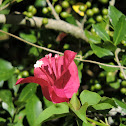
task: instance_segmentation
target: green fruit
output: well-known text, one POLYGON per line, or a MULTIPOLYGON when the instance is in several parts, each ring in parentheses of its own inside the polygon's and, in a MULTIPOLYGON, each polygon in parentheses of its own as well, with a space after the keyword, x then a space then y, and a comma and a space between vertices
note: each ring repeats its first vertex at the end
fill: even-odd
POLYGON ((53 10, 49 7, 47 7, 48 11, 52 12, 51 11, 53 10))
POLYGON ((89 1, 86 2, 87 8, 90 8, 91 6, 91 2, 89 1))
POLYGON ((96 34, 95 29, 93 28, 91 28, 91 32, 92 34, 96 34))
POLYGON ((47 14, 48 12, 48 10, 45 6, 42 10, 43 15, 44 14, 47 14))
POLYGON ((29 12, 25 11, 24 10, 23 15, 27 15, 27 13, 29 12))
POLYGON ((15 74, 19 74, 20 72, 20 70, 16 68, 14 72, 15 74))
POLYGON ((121 90, 120 90, 122 94, 126 94, 126 88, 121 88, 121 90))
POLYGON ((62 4, 63 9, 64 8, 68 8, 69 6, 69 2, 67 1, 63 1, 62 4))
POLYGON ((122 80, 122 84, 121 82, 122 86, 126 86, 126 80, 124 80, 123 82, 122 80))
POLYGON ((55 7, 55 11, 59 14, 62 10, 62 7, 60 5, 56 5, 55 7))
POLYGON ((79 7, 79 10, 83 12, 86 11, 87 7, 88 6, 82 5, 79 7))
POLYGON ((48 24, 48 18, 43 18, 42 23, 43 24, 45 25, 48 24))
POLYGON ((23 71, 22 74, 24 77, 28 77, 29 76, 29 72, 27 71, 23 71))
POLYGON ((91 91, 94 91, 95 90, 95 86, 93 84, 91 87, 91 91))
POLYGON ((66 18, 70 15, 66 12, 61 12, 60 16, 63 18, 66 18))
POLYGON ((99 0, 100 2, 104 4, 108 3, 108 0, 99 0))
POLYGON ((37 12, 37 9, 35 8, 33 8, 32 11, 31 11, 34 16, 37 12))
POLYGON ((29 18, 32 18, 33 16, 32 12, 27 12, 27 15, 25 15, 29 18))
POLYGON ((97 23, 98 22, 101 22, 103 19, 101 15, 98 15, 96 18, 97 23))
POLYGON ((17 76, 17 80, 18 79, 22 78, 22 74, 20 74, 17 76))
POLYGON ((57 2, 59 0, 52 0, 53 2, 57 2))
POLYGON ((88 9, 86 12, 87 16, 93 16, 94 13, 93 13, 92 9, 88 9))
POLYGON ((99 8, 95 7, 94 6, 92 10, 94 14, 100 13, 99 12, 99 8))
POLYGON ((108 9, 104 8, 102 11, 103 16, 104 15, 107 15, 108 13, 108 9))
POLYGON ((27 12, 32 12, 32 11, 34 7, 33 5, 30 5, 27 10, 29 11, 27 12))
POLYGON ((121 79, 124 79, 123 73, 121 72, 120 71, 119 76, 121 79))
POLYGON ((101 85, 98 83, 94 85, 95 89, 100 90, 101 89, 101 85))

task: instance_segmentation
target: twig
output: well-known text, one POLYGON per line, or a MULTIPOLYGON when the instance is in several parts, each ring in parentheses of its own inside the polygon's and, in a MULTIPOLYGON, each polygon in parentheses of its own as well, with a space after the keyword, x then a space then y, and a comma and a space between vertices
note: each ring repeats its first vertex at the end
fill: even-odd
POLYGON ((50 8, 51 8, 53 16, 56 18, 54 19, 60 20, 60 18, 58 14, 56 12, 53 6, 50 2, 49 0, 46 0, 47 3, 50 8))
POLYGON ((0 0, 0 5, 1 5, 3 0, 0 0))
POLYGON ((109 3, 109 5, 114 6, 115 2, 115 0, 111 0, 109 3))
POLYGON ((82 27, 82 30, 87 19, 87 16, 85 14, 84 16, 81 23, 82 27))
MULTIPOLYGON (((10 33, 6 32, 2 30, 0 30, 0 32, 4 33, 17 39, 24 42, 25 43, 26 43, 35 47, 38 48, 45 50, 49 52, 55 53, 63 55, 63 53, 61 52, 50 49, 49 49, 45 47, 40 46, 27 41, 17 36, 10 33)), ((84 60, 79 56, 81 55, 76 55, 76 57, 75 59, 80 61, 92 63, 94 64, 108 66, 108 67, 121 68, 126 69, 126 67, 122 66, 110 65, 102 63, 96 61, 88 60, 84 60), (78 58, 77 57, 80 57, 80 59, 78 58)))
POLYGON ((115 56, 117 64, 120 66, 120 69, 125 79, 126 79, 126 75, 122 67, 121 66, 121 65, 118 58, 118 53, 122 50, 119 48, 118 47, 115 51, 115 56))
MULTIPOLYGON (((14 0, 10 2, 4 6, 0 8, 0 11, 7 8, 10 4, 14 3, 16 0, 14 0)), ((1 2, 3 0, 0 1, 1 2)))

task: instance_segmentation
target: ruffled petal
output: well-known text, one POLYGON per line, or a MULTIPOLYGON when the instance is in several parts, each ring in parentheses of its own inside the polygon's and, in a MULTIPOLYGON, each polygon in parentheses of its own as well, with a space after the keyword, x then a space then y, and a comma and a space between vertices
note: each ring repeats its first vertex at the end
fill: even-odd
POLYGON ((69 100, 69 98, 64 98, 57 96, 57 94, 53 91, 52 91, 51 96, 50 95, 51 99, 51 100, 54 104, 55 103, 68 102, 69 100))
POLYGON ((54 85, 54 90, 56 94, 60 97, 65 98, 63 97, 71 98, 74 93, 77 93, 78 89, 80 85, 78 73, 78 70, 76 64, 75 65, 74 60, 70 65, 67 71, 54 83, 55 87, 54 85))
POLYGON ((64 57, 63 61, 64 59, 63 64, 63 74, 66 72, 69 66, 72 62, 74 60, 75 56, 77 53, 74 52, 69 50, 66 50, 64 53, 63 59, 64 57))

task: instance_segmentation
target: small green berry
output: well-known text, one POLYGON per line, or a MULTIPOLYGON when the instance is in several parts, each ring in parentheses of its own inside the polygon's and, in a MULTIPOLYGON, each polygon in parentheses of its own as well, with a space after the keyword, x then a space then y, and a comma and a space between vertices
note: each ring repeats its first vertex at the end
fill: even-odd
POLYGON ((60 5, 56 5, 55 7, 55 11, 59 14, 62 10, 62 7, 60 5))
POLYGON ((92 9, 88 9, 86 12, 87 16, 93 16, 94 13, 93 13, 92 9))
POLYGON ((97 23, 98 22, 101 22, 103 19, 101 15, 98 15, 96 18, 97 23))
POLYGON ((95 89, 100 90, 101 89, 101 85, 98 83, 96 84, 95 85, 95 89))
POLYGON ((87 7, 88 6, 82 5, 79 7, 79 10, 83 12, 86 11, 87 7))
POLYGON ((29 12, 25 11, 24 10, 23 15, 27 15, 27 13, 29 12))
POLYGON ((99 12, 99 8, 95 7, 92 8, 94 14, 100 13, 99 12))
POLYGON ((37 12, 37 9, 35 8, 33 8, 32 11, 31 11, 34 16, 37 12))
POLYGON ((30 5, 27 10, 29 11, 27 12, 32 12, 32 11, 34 7, 33 5, 30 5))
POLYGON ((68 8, 69 6, 69 2, 67 1, 63 1, 62 4, 63 9, 64 8, 68 8))
POLYGON ((46 25, 47 23, 48 25, 48 18, 43 18, 42 20, 42 24, 46 25))
POLYGON ((87 8, 90 8, 91 6, 91 2, 89 1, 86 2, 87 8))
POLYGON ((27 71, 23 71, 22 74, 24 77, 28 77, 29 76, 29 72, 27 71))
POLYGON ((126 88, 121 88, 121 90, 120 90, 122 94, 126 94, 126 88))
POLYGON ((123 81, 122 81, 121 85, 126 87, 126 80, 125 80, 123 81))
POLYGON ((32 12, 27 12, 27 15, 25 15, 29 18, 32 18, 33 16, 32 12))
POLYGON ((66 12, 61 12, 61 14, 60 14, 62 18, 66 18, 70 15, 66 12))
POLYGON ((44 14, 47 14, 48 12, 48 10, 45 6, 42 10, 43 15, 44 14))
POLYGON ((104 8, 102 11, 103 16, 104 15, 107 15, 108 13, 108 9, 104 8))

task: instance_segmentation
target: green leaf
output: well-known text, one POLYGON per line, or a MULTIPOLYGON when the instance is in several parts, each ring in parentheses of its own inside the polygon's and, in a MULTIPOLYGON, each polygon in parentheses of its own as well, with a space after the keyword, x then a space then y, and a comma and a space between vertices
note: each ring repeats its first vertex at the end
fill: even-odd
POLYGON ((35 47, 31 47, 29 51, 29 54, 31 54, 35 56, 39 56, 39 52, 37 48, 35 47))
MULTIPOLYGON (((115 72, 115 71, 120 69, 115 67, 110 67, 103 65, 99 65, 101 68, 108 72, 115 72)), ((108 65, 110 64, 105 64, 108 65)))
POLYGON ((113 54, 111 51, 104 48, 101 48, 101 47, 94 44, 90 44, 91 47, 94 53, 100 58, 104 57, 105 56, 112 56, 113 54))
POLYGON ((72 108, 70 109, 77 111, 75 110, 79 110, 81 105, 79 99, 77 97, 76 93, 74 93, 70 101, 70 103, 72 106, 71 105, 72 108))
POLYGON ((85 89, 82 93, 81 91, 80 98, 82 105, 87 102, 89 104, 87 105, 92 105, 96 104, 101 100, 101 96, 98 94, 97 93, 86 90, 85 89))
POLYGON ((22 101, 23 102, 27 102, 35 93, 37 88, 37 84, 33 83, 29 83, 31 84, 27 84, 23 89, 20 95, 18 100, 21 102, 22 101))
POLYGON ((9 79, 13 74, 14 73, 14 69, 10 62, 6 61, 7 60, 0 59, 0 81, 4 81, 9 79))
POLYGON ((67 104, 65 103, 57 103, 59 104, 54 104, 51 106, 47 108, 43 111, 42 111, 36 120, 34 125, 36 126, 42 123, 46 120, 52 116, 60 114, 69 113, 69 109, 67 104))
POLYGON ((86 116, 86 112, 88 105, 88 103, 84 103, 79 110, 73 112, 79 117, 77 118, 79 118, 86 123, 87 123, 86 116))
POLYGON ((34 43, 38 42, 37 41, 37 39, 35 35, 31 33, 27 33, 21 32, 20 31, 19 36, 27 41, 34 43))
POLYGON ((23 120, 26 114, 25 109, 19 112, 19 113, 15 115, 14 124, 13 126, 25 126, 23 124, 23 120))
POLYGON ((18 3, 24 0, 16 0, 18 3))
POLYGON ((101 43, 101 40, 98 36, 91 34, 86 30, 85 29, 85 34, 88 39, 89 42, 96 44, 101 43))
POLYGON ((120 80, 115 81, 117 82, 112 82, 108 84, 113 88, 116 89, 120 88, 120 80))
POLYGON ((125 65, 126 65, 126 55, 123 55, 122 58, 122 64, 125 65))
POLYGON ((70 16, 65 19, 66 21, 67 22, 76 26, 77 26, 76 21, 76 19, 72 16, 70 16))
POLYGON ((92 123, 86 122, 88 123, 83 122, 82 126, 95 126, 91 124, 92 123))
POLYGON ((9 88, 14 90, 15 94, 18 92, 20 85, 17 85, 15 86, 17 80, 15 75, 13 76, 10 78, 9 77, 8 84, 9 88))
POLYGON ((33 125, 39 115, 42 111, 42 104, 40 100, 38 99, 36 95, 33 95, 27 103, 26 106, 26 116, 28 121, 30 125, 30 126, 34 126, 33 125))
POLYGON ((114 101, 116 105, 120 106, 121 108, 126 109, 126 104, 123 102, 115 98, 113 98, 114 101))
POLYGON ((110 38, 106 31, 103 27, 100 26, 102 25, 97 24, 93 24, 93 28, 94 28, 96 33, 102 40, 106 41, 110 41, 110 38))
POLYGON ((126 126, 126 125, 125 125, 121 123, 119 126, 126 126))
POLYGON ((113 38, 114 42, 114 45, 118 45, 123 39, 126 34, 126 18, 123 14, 119 19, 119 20, 116 25, 114 30, 114 34, 113 38))
POLYGON ((114 27, 115 27, 119 19, 123 14, 113 6, 109 6, 108 10, 108 14, 111 22, 114 27))
POLYGON ((13 118, 14 112, 14 106, 12 100, 12 96, 11 91, 7 90, 1 90, 0 93, 0 99, 3 101, 2 104, 3 109, 7 110, 10 114, 13 118))
POLYGON ((107 103, 100 103, 98 104, 92 106, 92 107, 97 110, 102 110, 109 109, 113 107, 111 104, 107 103))
POLYGON ((1 117, 0 118, 0 122, 6 122, 6 119, 5 119, 1 117))

